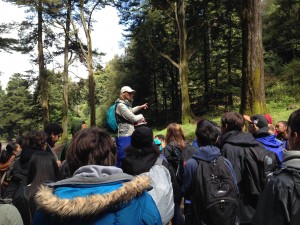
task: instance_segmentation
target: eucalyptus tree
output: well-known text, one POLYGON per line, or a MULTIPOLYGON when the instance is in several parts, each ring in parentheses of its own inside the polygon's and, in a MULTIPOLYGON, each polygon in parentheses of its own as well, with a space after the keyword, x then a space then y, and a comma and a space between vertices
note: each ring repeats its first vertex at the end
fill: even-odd
POLYGON ((240 112, 252 115, 256 113, 266 113, 267 110, 266 105, 265 97, 264 68, 263 49, 262 36, 262 23, 263 1, 259 0, 243 0, 241 7, 242 32, 243 54, 242 77, 242 86, 241 103, 240 112))

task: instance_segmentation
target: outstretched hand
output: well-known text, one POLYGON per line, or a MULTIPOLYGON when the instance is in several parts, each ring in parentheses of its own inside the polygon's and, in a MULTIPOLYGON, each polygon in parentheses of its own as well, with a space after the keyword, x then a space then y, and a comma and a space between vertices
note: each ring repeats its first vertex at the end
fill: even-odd
POLYGON ((148 107, 148 103, 146 103, 142 105, 141 104, 140 109, 147 109, 148 107))

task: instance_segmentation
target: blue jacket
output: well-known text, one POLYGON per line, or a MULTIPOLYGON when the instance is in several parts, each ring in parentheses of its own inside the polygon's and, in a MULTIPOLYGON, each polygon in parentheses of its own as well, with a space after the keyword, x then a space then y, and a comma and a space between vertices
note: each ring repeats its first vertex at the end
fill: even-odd
MULTIPOLYGON (((188 160, 186 164, 184 169, 183 182, 181 187, 181 191, 184 196, 190 199, 190 197, 192 193, 192 189, 193 183, 195 179, 197 171, 198 163, 196 159, 204 160, 207 161, 211 161, 215 159, 219 156, 221 156, 220 149, 214 146, 206 146, 202 147, 198 147, 194 154, 192 158, 188 160)), ((233 168, 231 164, 228 160, 224 158, 225 162, 229 169, 234 179, 236 184, 237 184, 236 177, 233 168)))
POLYGON ((267 135, 269 136, 259 137, 255 139, 260 142, 266 149, 271 151, 277 154, 278 157, 281 162, 282 162, 283 151, 282 147, 282 143, 281 141, 277 139, 275 135, 267 135))
POLYGON ((92 166, 84 166, 78 169, 71 178, 54 183, 42 187, 36 196, 38 207, 41 209, 35 213, 32 225, 49 225, 60 224, 69 225, 73 224, 80 225, 88 224, 93 225, 108 224, 147 224, 151 225, 155 224, 159 225, 163 223, 156 205, 152 198, 146 191, 150 186, 150 178, 146 176, 139 176, 134 178, 131 176, 123 173, 121 169, 114 167, 109 167, 90 165, 92 166))

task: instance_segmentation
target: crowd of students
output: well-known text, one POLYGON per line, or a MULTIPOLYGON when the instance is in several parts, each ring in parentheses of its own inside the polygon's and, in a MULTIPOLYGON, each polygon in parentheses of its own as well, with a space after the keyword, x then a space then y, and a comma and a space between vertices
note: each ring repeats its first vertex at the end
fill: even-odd
MULTIPOLYGON (((174 224, 217 224, 210 216, 214 214, 216 219, 220 214, 210 212, 203 205, 202 187, 197 186, 199 165, 219 159, 227 168, 234 184, 238 203, 229 224, 296 224, 300 215, 298 200, 300 192, 299 184, 300 154, 300 109, 292 113, 287 123, 280 121, 275 127, 275 134, 271 134, 270 127, 264 115, 244 116, 235 112, 224 113, 221 118, 221 127, 209 120, 198 121, 193 144, 187 141, 180 125, 175 123, 169 124, 166 135, 158 135, 154 137, 151 129, 145 125, 136 127, 131 136, 129 145, 123 149, 124 155, 117 168, 117 147, 114 139, 105 131, 96 127, 79 130, 68 145, 65 162, 69 172, 67 177, 60 172, 61 164, 52 150, 62 131, 58 125, 50 125, 48 133, 41 131, 33 131, 13 143, 9 143, 1 155, 1 174, 5 175, 1 187, 2 198, 12 199, 11 203, 1 203, 0 211, 7 210, 3 205, 12 209, 5 215, 5 224, 166 224, 170 221, 174 224), (248 149, 273 152, 276 157, 268 163, 274 165, 271 176, 260 196, 250 195, 246 190, 246 159, 248 149), (152 179, 147 174, 156 164, 158 158, 162 159, 162 166, 166 168, 170 177, 171 187, 167 191, 172 193, 172 203, 156 201, 159 197, 151 195, 151 188, 155 188, 152 179), (173 207, 172 217, 165 218, 166 209, 173 207), (245 121, 249 132, 244 131, 245 121), (185 204, 182 211, 182 200, 185 204), (3 172, 9 172, 9 176, 3 172)), ((223 217, 223 224, 229 218, 223 217)))

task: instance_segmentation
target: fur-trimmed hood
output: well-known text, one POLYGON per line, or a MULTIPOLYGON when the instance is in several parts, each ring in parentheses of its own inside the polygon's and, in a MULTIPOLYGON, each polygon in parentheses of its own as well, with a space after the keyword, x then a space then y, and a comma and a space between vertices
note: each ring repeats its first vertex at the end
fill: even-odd
MULTIPOLYGON (((129 176, 125 174, 126 179, 120 179, 118 183, 122 185, 117 187, 109 193, 99 194, 95 194, 75 197, 67 198, 60 197, 55 194, 55 190, 51 187, 56 187, 65 188, 66 182, 61 183, 61 181, 59 185, 51 185, 51 184, 47 186, 43 185, 39 190, 36 195, 36 199, 37 207, 46 212, 50 214, 65 218, 68 217, 77 217, 75 216, 86 217, 97 216, 108 210, 112 210, 117 209, 130 201, 137 196, 141 195, 145 191, 150 188, 150 178, 144 175, 135 177, 131 180, 127 181, 129 176)), ((78 188, 73 182, 71 186, 80 189, 80 185, 85 184, 85 186, 91 184, 91 187, 95 188, 95 182, 88 182, 88 184, 84 182, 78 183, 79 184, 78 188)), ((99 181, 99 188, 105 183, 109 183, 109 181, 106 181, 107 182, 99 181)), ((89 181, 90 177, 85 180, 89 181)), ((117 181, 110 181, 114 183, 117 181)), ((84 180, 86 178, 80 178, 84 180)))

